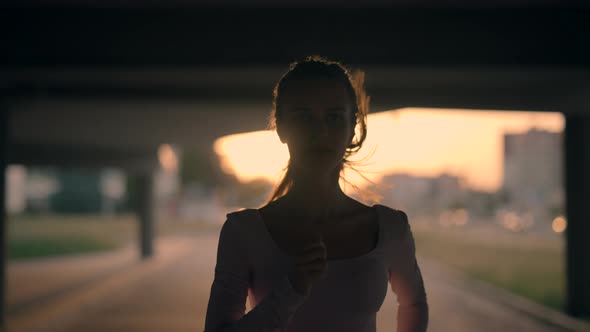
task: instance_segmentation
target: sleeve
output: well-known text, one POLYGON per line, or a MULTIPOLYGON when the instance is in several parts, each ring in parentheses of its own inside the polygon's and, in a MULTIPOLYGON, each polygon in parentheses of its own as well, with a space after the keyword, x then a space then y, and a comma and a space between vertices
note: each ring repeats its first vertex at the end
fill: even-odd
POLYGON ((415 244, 410 225, 409 224, 407 214, 400 210, 396 210, 402 222, 397 225, 393 243, 392 261, 389 270, 389 280, 392 290, 397 296, 398 305, 397 322, 397 332, 421 332, 427 330, 428 320, 429 316, 427 298, 425 289, 420 269, 415 256, 415 244))
POLYGON ((299 306, 303 303, 307 296, 299 293, 294 289, 286 274, 275 283, 265 298, 255 307, 246 314, 245 313, 250 271, 247 254, 240 237, 237 221, 228 215, 228 219, 224 222, 220 233, 217 251, 217 258, 214 276, 207 308, 204 332, 267 332, 276 331, 286 326, 288 322, 299 306))

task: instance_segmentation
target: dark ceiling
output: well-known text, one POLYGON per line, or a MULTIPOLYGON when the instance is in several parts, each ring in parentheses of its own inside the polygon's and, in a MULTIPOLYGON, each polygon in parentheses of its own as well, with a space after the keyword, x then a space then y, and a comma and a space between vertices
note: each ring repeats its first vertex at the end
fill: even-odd
POLYGON ((80 149, 91 144, 98 149, 109 149, 128 141, 129 148, 156 146, 160 142, 193 143, 200 138, 207 146, 215 137, 227 133, 264 128, 271 100, 272 86, 291 62, 309 54, 319 54, 367 71, 367 87, 375 111, 410 106, 552 111, 590 113, 590 41, 590 6, 575 2, 539 1, 497 2, 450 1, 435 4, 431 1, 370 1, 360 4, 331 1, 258 1, 246 4, 236 1, 177 1, 10 1, 0 4, 0 73, 0 104, 12 110, 13 142, 32 146, 30 156, 47 145, 61 147, 74 144, 80 149))
POLYGON ((4 67, 22 68, 35 67, 174 67, 216 65, 229 66, 283 64, 311 53, 317 53, 357 65, 518 66, 590 66, 590 45, 587 41, 590 28, 590 7, 555 5, 481 7, 464 5, 442 7, 398 5, 298 6, 215 6, 185 1, 177 2, 185 5, 138 5, 139 1, 128 2, 137 5, 117 6, 112 1, 97 5, 4 5, 0 13, 2 49, 0 63, 4 67))

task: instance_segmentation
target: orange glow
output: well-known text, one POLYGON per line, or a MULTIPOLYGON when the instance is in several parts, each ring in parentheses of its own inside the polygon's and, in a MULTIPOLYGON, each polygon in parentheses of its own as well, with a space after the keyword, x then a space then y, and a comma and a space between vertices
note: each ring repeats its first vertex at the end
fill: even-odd
POLYGON ((272 181, 279 175, 282 169, 286 166, 289 156, 287 146, 281 143, 275 131, 270 131, 266 130, 247 133, 230 135, 221 138, 215 141, 214 146, 214 151, 222 158, 222 169, 227 173, 231 174, 235 173, 239 181, 248 181, 258 178, 265 178, 272 181))
POLYGON ((447 227, 456 226, 464 226, 468 223, 469 219, 469 212, 465 209, 457 209, 452 211, 446 211, 442 212, 439 216, 439 223, 443 226, 447 227))
POLYGON ((178 166, 178 159, 174 150, 171 145, 167 144, 163 144, 159 146, 158 152, 158 156, 160 164, 165 171, 169 172, 173 172, 177 170, 178 166))
POLYGON ((565 231, 567 227, 567 223, 566 219, 562 216, 559 216, 555 218, 552 223, 552 227, 553 231, 557 233, 561 233, 565 231))
MULTIPOLYGON (((362 150, 350 159, 358 160, 369 155, 374 150, 372 157, 364 161, 365 165, 356 167, 368 178, 376 182, 385 174, 403 172, 420 176, 436 176, 444 172, 464 177, 468 186, 475 189, 490 191, 496 191, 501 184, 502 178, 503 149, 502 145, 503 133, 524 132, 533 127, 558 132, 563 131, 564 119, 560 113, 546 113, 532 112, 405 108, 404 109, 368 114, 368 135, 362 150)), ((240 181, 247 181, 259 177, 275 181, 288 161, 288 148, 280 142, 275 132, 260 131, 223 137, 215 142, 214 150, 223 158, 223 168, 226 172, 235 173, 240 181)), ((364 187, 369 184, 353 171, 345 171, 345 178, 359 187, 364 187)))

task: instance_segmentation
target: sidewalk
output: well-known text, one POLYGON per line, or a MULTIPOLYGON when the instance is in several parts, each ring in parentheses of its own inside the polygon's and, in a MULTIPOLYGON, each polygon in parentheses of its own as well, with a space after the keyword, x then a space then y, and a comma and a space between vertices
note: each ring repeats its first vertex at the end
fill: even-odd
POLYGON ((169 266, 189 252, 195 240, 187 237, 161 238, 155 242, 155 257, 150 260, 142 261, 136 248, 129 246, 113 252, 46 259, 8 264, 8 296, 7 323, 8 331, 49 331, 70 321, 82 317, 84 312, 98 305, 108 297, 132 285, 151 273, 169 266))
POLYGON ((81 254, 83 255, 39 259, 28 261, 8 263, 8 295, 7 302, 9 315, 14 315, 35 305, 41 305, 45 302, 49 302, 65 293, 73 291, 133 265, 138 262, 138 254, 136 248, 132 246, 128 246, 119 250, 93 254, 81 254))

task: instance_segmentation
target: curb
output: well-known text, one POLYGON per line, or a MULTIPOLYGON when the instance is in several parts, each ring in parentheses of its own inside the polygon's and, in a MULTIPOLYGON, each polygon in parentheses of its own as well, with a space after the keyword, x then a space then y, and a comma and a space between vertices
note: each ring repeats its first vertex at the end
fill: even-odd
POLYGON ((418 260, 437 269, 437 273, 442 272, 453 284, 471 289, 480 296, 485 297, 519 312, 523 313, 536 320, 550 326, 573 332, 590 332, 590 323, 567 315, 551 308, 542 305, 522 296, 515 294, 484 281, 469 276, 465 273, 454 268, 443 264, 434 260, 419 256, 418 260))

